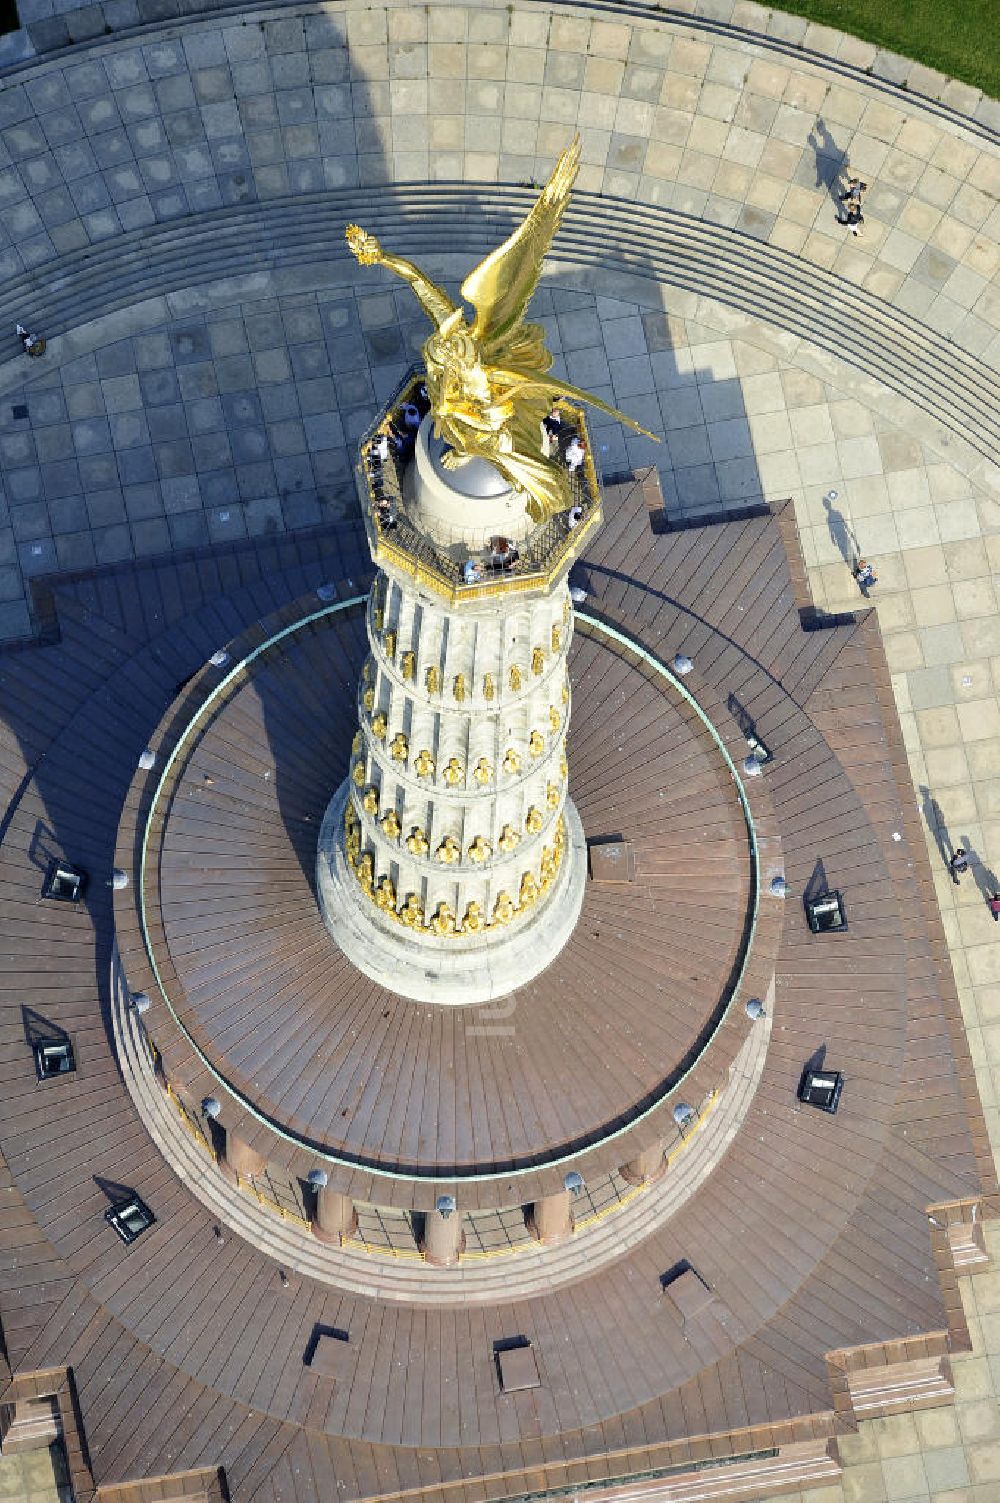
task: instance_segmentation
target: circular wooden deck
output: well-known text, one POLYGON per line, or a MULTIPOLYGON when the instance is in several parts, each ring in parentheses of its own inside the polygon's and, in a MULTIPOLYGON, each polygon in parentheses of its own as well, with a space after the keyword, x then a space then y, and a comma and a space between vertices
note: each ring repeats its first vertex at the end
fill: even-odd
POLYGON ((177 774, 153 808, 154 837, 146 861, 147 919, 157 963, 179 1023, 218 1078, 284 1135, 349 1161, 415 1177, 460 1177, 532 1168, 599 1144, 653 1108, 704 1052, 724 1012, 747 938, 754 890, 749 833, 733 777, 720 749, 685 699, 605 637, 578 636, 573 650, 574 714, 570 740, 571 788, 590 840, 624 836, 635 846, 639 877, 631 884, 590 883, 580 922, 567 948, 541 976, 497 1007, 441 1009, 400 998, 362 977, 332 945, 317 908, 313 876, 317 830, 331 793, 346 771, 355 723, 355 684, 366 647, 361 612, 337 612, 303 627, 259 655, 184 741, 177 774))

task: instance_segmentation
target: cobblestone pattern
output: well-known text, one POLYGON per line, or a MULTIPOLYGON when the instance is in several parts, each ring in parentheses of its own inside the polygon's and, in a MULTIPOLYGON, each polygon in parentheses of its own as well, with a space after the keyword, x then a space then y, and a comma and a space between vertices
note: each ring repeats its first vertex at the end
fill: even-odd
MULTIPOLYGON (((583 186, 736 227, 876 291, 988 361, 999 357, 1000 300, 991 284, 998 262, 997 158, 966 132, 855 79, 683 26, 616 22, 571 13, 435 6, 322 12, 296 7, 226 23, 198 22, 88 47, 16 76, 0 92, 0 278, 34 277, 34 307, 16 311, 44 328, 45 287, 61 256, 175 216, 359 183, 429 178, 522 181, 543 176, 571 128, 584 129, 583 186), (865 241, 843 236, 830 193, 846 162, 873 178, 865 241)), ((0 456, 7 492, 0 500, 0 636, 28 631, 24 578, 242 533, 311 524, 350 503, 349 449, 359 427, 417 349, 423 330, 406 295, 314 295, 302 277, 303 295, 202 312, 196 294, 186 300, 194 316, 151 320, 143 303, 126 339, 58 341, 74 352, 31 382, 31 401, 16 386, 29 363, 14 354, 0 372, 0 456)), ((739 395, 718 371, 702 428, 665 318, 611 319, 606 343, 599 308, 559 309, 559 336, 570 376, 614 396, 669 439, 657 456, 671 503, 686 510, 815 481, 816 452, 798 470, 779 414, 756 428, 751 452, 739 395), (664 414, 665 382, 676 388, 664 414)), ((869 432, 835 434, 855 451, 834 456, 858 480, 880 478, 869 432)), ((606 468, 637 458, 638 446, 606 434, 606 468)), ((857 504, 877 519, 891 511, 876 483, 857 504)), ((892 521, 872 528, 868 548, 888 549, 899 530, 892 521)), ((756 10, 720 5, 711 14, 752 25, 756 10)), ((797 444, 822 431, 802 415, 791 430, 797 444)), ((190 265, 193 290, 212 273, 209 256, 190 265)), ((905 537, 929 515, 915 506, 905 537)), ((872 59, 841 50, 843 59, 867 67, 872 59)))
MULTIPOLYGON (((6 498, 0 531, 0 632, 10 637, 30 630, 24 584, 33 577, 242 536, 314 525, 354 506, 351 464, 357 438, 417 352, 427 329, 406 291, 325 291, 218 306, 94 348, 0 397, 0 453, 6 498)), ((976 538, 996 525, 996 504, 962 472, 919 442, 920 413, 901 425, 858 399, 851 369, 823 367, 825 381, 763 326, 744 320, 734 340, 732 316, 707 301, 668 295, 669 304, 694 308, 694 319, 570 287, 544 287, 534 302, 557 358, 556 372, 614 402, 663 438, 662 444, 628 433, 595 412, 591 423, 598 465, 606 475, 651 462, 659 468, 669 513, 687 514, 795 495, 807 562, 818 567, 822 598, 842 587, 843 546, 850 532, 864 550, 878 555, 976 538), (832 507, 823 499, 832 488, 842 499, 832 507)), ((979 587, 963 607, 978 615, 979 587)))
POLYGON ((980 138, 902 96, 887 96, 862 74, 846 76, 745 43, 652 21, 628 23, 486 5, 350 9, 345 14, 286 8, 281 18, 196 24, 87 48, 13 77, 0 94, 0 133, 6 150, 0 180, 0 208, 9 241, 0 260, 0 276, 142 225, 213 207, 390 180, 522 181, 544 177, 572 128, 584 133, 582 188, 667 207, 754 234, 871 288, 975 352, 996 356, 1000 310, 987 285, 997 268, 998 156, 980 138), (837 230, 830 200, 837 174, 847 163, 873 181, 863 242, 837 230))
MULTIPOLYGON (((659 8, 682 20, 689 15, 759 33, 793 56, 797 48, 869 74, 888 85, 902 88, 994 125, 998 123, 993 102, 976 89, 915 61, 832 28, 758 5, 751 0, 691 0, 659 8)), ((24 29, 0 40, 0 66, 13 65, 31 56, 100 37, 107 33, 220 11, 232 13, 234 0, 20 0, 19 15, 24 29)), ((552 18, 568 23, 590 18, 575 13, 570 5, 551 6, 552 18)), ((445 0, 430 0, 427 8, 442 12, 444 31, 454 7, 445 0)), ((274 8, 256 2, 242 7, 243 12, 275 14, 274 8)), ((406 8, 410 0, 390 0, 385 9, 406 8)))
POLYGON ((427 333, 402 292, 355 297, 350 293, 231 305, 109 343, 58 367, 0 401, 0 456, 6 500, 0 533, 0 635, 13 636, 30 630, 23 581, 56 571, 81 569, 232 538, 316 525, 355 506, 351 455, 380 402, 388 397, 427 333))

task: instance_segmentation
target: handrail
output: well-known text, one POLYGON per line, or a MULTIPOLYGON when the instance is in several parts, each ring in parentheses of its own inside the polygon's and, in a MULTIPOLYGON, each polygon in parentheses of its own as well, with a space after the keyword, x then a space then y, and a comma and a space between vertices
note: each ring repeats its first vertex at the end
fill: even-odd
POLYGON ((386 415, 411 400, 416 387, 427 377, 420 366, 411 366, 359 441, 359 460, 355 467, 365 525, 374 562, 408 576, 452 605, 550 588, 565 573, 569 556, 579 556, 586 542, 602 521, 602 500, 585 413, 580 405, 565 400, 558 403, 561 409, 572 413, 576 433, 584 439, 585 456, 580 468, 568 477, 573 500, 581 513, 579 523, 570 528, 564 513, 555 515, 538 524, 520 545, 518 561, 510 570, 476 583, 465 583, 461 564, 414 524, 404 495, 401 470, 394 457, 373 467, 372 450, 376 439, 384 429, 386 415), (391 525, 384 524, 379 515, 378 492, 393 504, 395 515, 391 525))

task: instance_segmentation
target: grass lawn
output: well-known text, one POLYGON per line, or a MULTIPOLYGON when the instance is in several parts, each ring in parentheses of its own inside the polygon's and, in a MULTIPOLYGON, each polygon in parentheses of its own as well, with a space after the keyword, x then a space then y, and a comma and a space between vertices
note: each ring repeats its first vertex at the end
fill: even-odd
POLYGON ((770 0, 774 7, 836 28, 923 63, 946 74, 976 86, 994 98, 1000 98, 1000 0, 789 0, 770 0))

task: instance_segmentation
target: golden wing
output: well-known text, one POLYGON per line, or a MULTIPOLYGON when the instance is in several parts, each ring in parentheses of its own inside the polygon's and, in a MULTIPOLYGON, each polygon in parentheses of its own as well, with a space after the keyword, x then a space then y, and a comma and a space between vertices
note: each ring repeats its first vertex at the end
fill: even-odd
POLYGON ((538 282, 543 261, 561 220, 579 169, 581 145, 579 135, 561 155, 545 187, 525 220, 503 244, 493 251, 467 276, 461 287, 462 296, 477 309, 471 332, 482 346, 484 363, 508 361, 516 346, 518 363, 546 369, 551 362, 540 326, 522 323, 523 315, 538 282))

